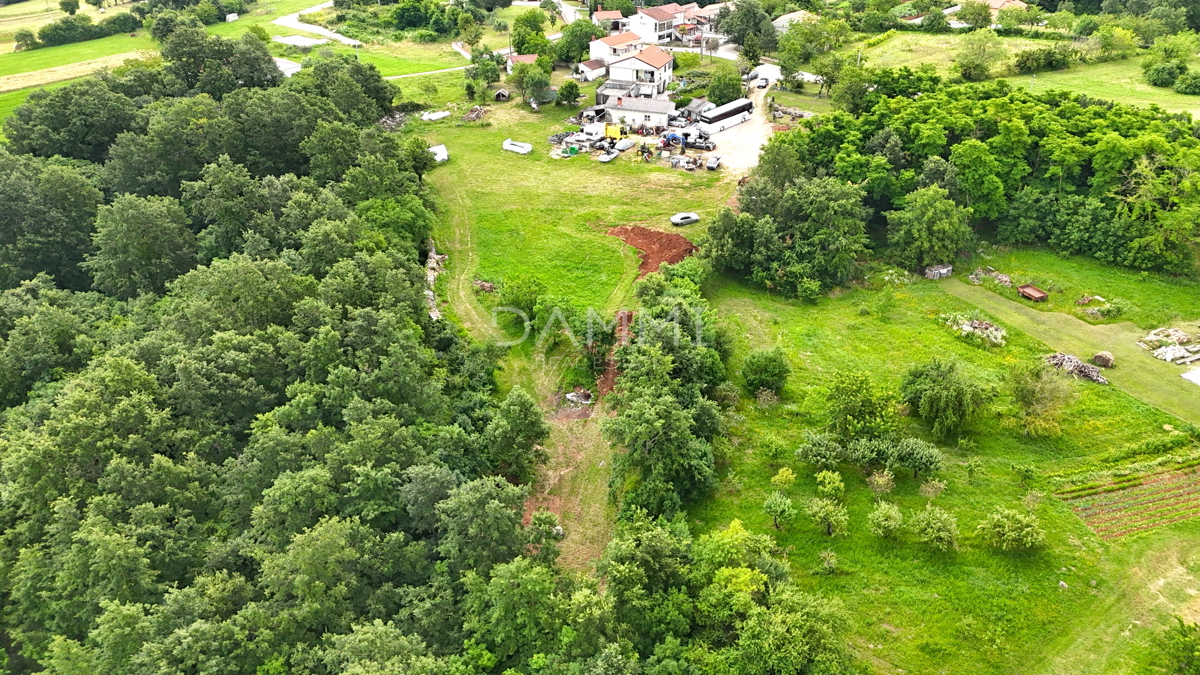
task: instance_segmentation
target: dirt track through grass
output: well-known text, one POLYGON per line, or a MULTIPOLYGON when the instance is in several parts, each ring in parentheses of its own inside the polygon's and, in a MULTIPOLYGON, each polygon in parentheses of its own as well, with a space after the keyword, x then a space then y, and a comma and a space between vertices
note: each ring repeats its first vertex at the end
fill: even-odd
POLYGON ((1145 331, 1128 322, 1092 325, 1065 314, 1054 312, 1040 312, 999 296, 981 286, 971 286, 957 279, 949 279, 941 284, 945 292, 970 302, 1002 322, 1039 340, 1055 350, 1073 354, 1086 361, 1098 351, 1109 351, 1115 356, 1117 368, 1105 371, 1105 375, 1114 386, 1146 403, 1193 424, 1200 424, 1200 388, 1181 377, 1184 368, 1155 359, 1135 344, 1136 340, 1145 335, 1145 331))
POLYGON ((126 60, 144 57, 144 52, 128 52, 55 67, 0 77, 0 92, 13 91, 47 84, 82 77, 106 68, 112 68, 120 65, 126 60))

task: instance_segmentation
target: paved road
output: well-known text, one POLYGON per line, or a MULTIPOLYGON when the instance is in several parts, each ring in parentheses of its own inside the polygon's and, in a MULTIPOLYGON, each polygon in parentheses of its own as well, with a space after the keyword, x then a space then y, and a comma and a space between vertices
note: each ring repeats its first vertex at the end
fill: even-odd
POLYGON ((302 22, 299 18, 301 14, 313 13, 333 6, 333 2, 330 0, 325 2, 295 13, 286 15, 273 20, 272 23, 283 27, 314 33, 343 43, 352 46, 360 46, 361 42, 330 30, 323 27, 302 22))

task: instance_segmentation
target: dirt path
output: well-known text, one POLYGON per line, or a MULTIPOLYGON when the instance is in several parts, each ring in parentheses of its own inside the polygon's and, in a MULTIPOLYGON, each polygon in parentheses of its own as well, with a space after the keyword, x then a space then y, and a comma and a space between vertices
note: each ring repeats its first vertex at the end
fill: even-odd
POLYGON ((282 16, 273 20, 273 24, 292 29, 299 30, 323 36, 351 46, 359 46, 363 43, 323 27, 302 22, 299 18, 302 14, 314 13, 333 6, 333 0, 325 2, 292 14, 282 16))
POLYGON ((492 325, 491 317, 476 297, 473 286, 473 276, 478 265, 478 256, 472 245, 472 228, 469 219, 469 205, 464 194, 447 174, 444 179, 437 182, 437 189, 449 205, 449 236, 436 237, 440 252, 449 255, 446 265, 446 273, 442 275, 446 297, 453 313, 465 330, 476 340, 496 340, 500 334, 497 328, 492 325))
POLYGON ((1103 372, 1113 386, 1146 403, 1193 424, 1200 424, 1200 387, 1182 378, 1185 368, 1155 359, 1134 343, 1147 332, 1128 322, 1092 325, 1064 313, 1039 311, 1002 297, 980 286, 968 285, 957 279, 948 279, 942 282, 942 289, 950 294, 970 302, 1009 326, 1022 331, 1041 341, 1052 349, 1076 355, 1083 360, 1089 360, 1097 351, 1110 351, 1115 357, 1117 367, 1103 372))
POLYGON ((135 51, 33 71, 0 77, 0 92, 17 90, 85 76, 106 68, 112 68, 120 65, 127 60, 145 57, 151 52, 139 52, 135 51))
MULTIPOLYGON (((748 121, 712 136, 717 145, 716 154, 721 156, 724 167, 733 175, 744 175, 757 166, 762 147, 769 141, 773 131, 773 127, 767 116, 765 101, 767 89, 757 89, 752 82, 749 98, 755 103, 752 118, 748 121)), ((763 65, 758 68, 761 75, 773 81, 778 78, 778 66, 763 65)))

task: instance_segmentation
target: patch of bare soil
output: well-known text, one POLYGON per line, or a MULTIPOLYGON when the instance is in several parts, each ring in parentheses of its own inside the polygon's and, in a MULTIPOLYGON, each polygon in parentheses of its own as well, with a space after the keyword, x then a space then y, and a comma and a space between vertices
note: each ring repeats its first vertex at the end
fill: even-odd
POLYGON ((128 52, 39 70, 0 77, 0 92, 12 91, 80 77, 87 75, 106 68, 112 68, 123 64, 126 60, 140 58, 146 55, 142 52, 128 52))
POLYGON ((639 256, 642 262, 639 267, 639 278, 658 270, 662 263, 672 264, 680 262, 696 249, 695 245, 681 235, 653 230, 639 226, 620 226, 608 230, 608 234, 617 237, 640 251, 639 256))

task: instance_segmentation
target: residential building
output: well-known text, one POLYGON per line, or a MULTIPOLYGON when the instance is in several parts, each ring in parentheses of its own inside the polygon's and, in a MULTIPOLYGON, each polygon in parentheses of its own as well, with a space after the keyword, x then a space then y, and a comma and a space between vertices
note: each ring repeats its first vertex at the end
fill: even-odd
POLYGON ((782 15, 771 22, 778 32, 786 32, 792 23, 798 22, 803 23, 814 23, 820 18, 816 15, 805 10, 801 10, 782 15))
POLYGON ((665 94, 667 86, 672 80, 674 59, 671 54, 655 46, 650 46, 623 59, 609 63, 608 71, 610 79, 617 81, 631 82, 635 84, 634 94, 638 96, 655 97, 665 94))
POLYGON ((538 55, 534 54, 525 55, 509 54, 506 58, 506 73, 511 74, 516 63, 535 63, 538 55))
POLYGON ((641 7, 637 13, 628 18, 628 29, 637 34, 647 43, 658 44, 669 42, 676 38, 675 26, 686 21, 684 8, 675 3, 654 7, 641 7))
POLYGON ((627 27, 627 21, 620 11, 612 10, 603 10, 601 5, 592 15, 591 18, 594 23, 611 35, 625 31, 627 27))
POLYGON ((626 32, 594 40, 589 45, 589 58, 593 60, 601 60, 609 64, 643 48, 646 44, 641 37, 631 32, 626 32))
POLYGON ((648 99, 619 97, 604 106, 607 111, 609 122, 636 127, 643 126, 657 128, 663 128, 667 127, 670 115, 675 111, 675 103, 664 99, 648 99))
POLYGON ((581 81, 590 82, 607 75, 607 65, 602 59, 592 59, 578 64, 578 77, 581 81))

